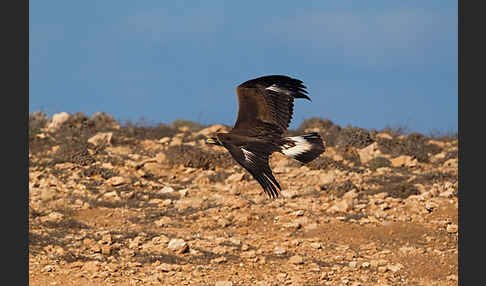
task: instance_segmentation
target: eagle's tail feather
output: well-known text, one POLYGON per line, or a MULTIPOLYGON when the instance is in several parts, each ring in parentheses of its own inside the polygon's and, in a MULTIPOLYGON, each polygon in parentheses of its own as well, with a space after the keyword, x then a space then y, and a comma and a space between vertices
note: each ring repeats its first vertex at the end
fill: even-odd
POLYGON ((281 146, 281 152, 285 155, 292 158, 297 160, 304 164, 310 162, 319 156, 325 149, 322 139, 318 133, 312 132, 304 135, 289 137, 285 137, 281 146))

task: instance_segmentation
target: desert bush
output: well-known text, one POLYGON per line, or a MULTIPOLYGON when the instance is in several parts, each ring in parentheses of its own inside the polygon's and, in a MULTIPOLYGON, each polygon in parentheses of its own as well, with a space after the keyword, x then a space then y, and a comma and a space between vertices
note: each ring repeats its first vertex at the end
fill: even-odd
POLYGON ((237 164, 232 158, 228 152, 209 152, 197 147, 182 145, 178 146, 172 146, 167 149, 164 153, 166 154, 168 160, 171 165, 182 165, 186 167, 198 168, 203 169, 211 169, 213 170, 217 167, 224 168, 228 168, 237 164))
POLYGON ((188 127, 190 132, 196 132, 201 130, 205 128, 206 126, 199 123, 188 120, 178 119, 176 120, 174 120, 171 125, 173 128, 177 129, 181 127, 188 127))
POLYGON ((362 128, 354 127, 349 127, 349 126, 345 128, 340 130, 339 134, 336 139, 336 145, 340 147, 344 147, 351 146, 358 148, 363 148, 373 143, 374 141, 371 134, 368 130, 362 128))
POLYGON ((35 112, 29 115, 29 139, 32 140, 36 137, 36 135, 40 133, 42 128, 46 127, 47 123, 49 122, 49 118, 45 113, 38 111, 35 112))
POLYGON ((372 159, 368 162, 368 166, 373 170, 375 170, 382 167, 390 167, 391 165, 391 164, 390 160, 384 157, 379 156, 372 159))
POLYGON ((153 126, 140 123, 135 124, 129 121, 128 121, 118 130, 117 134, 127 137, 132 137, 136 139, 143 140, 147 139, 154 140, 159 139, 165 137, 172 137, 179 132, 178 130, 166 124, 162 123, 158 123, 157 125, 153 126))
POLYGON ((379 148, 383 153, 392 155, 394 157, 401 155, 408 155, 415 158, 420 162, 429 162, 429 154, 433 155, 441 152, 442 148, 434 144, 429 144, 427 139, 424 135, 417 133, 412 133, 401 139, 395 136, 393 139, 379 138, 377 139, 379 148))
POLYGON ((313 129, 326 130, 332 127, 334 124, 331 120, 327 119, 317 118, 319 117, 312 117, 314 118, 307 119, 302 122, 299 127, 298 130, 302 131, 310 129, 313 129))

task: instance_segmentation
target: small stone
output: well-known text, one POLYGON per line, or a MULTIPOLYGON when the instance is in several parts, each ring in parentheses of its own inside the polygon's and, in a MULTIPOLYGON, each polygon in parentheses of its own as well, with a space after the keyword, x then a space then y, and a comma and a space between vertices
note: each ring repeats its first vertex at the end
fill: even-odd
POLYGON ((357 150, 359 156, 362 163, 366 163, 372 159, 381 155, 381 153, 379 149, 377 141, 373 143, 364 148, 357 150))
POLYGON ((51 212, 51 213, 45 216, 41 217, 41 222, 57 222, 61 221, 64 217, 64 215, 58 212, 51 212))
POLYGON ((230 281, 217 281, 215 284, 215 286, 233 286, 233 283, 230 281))
POLYGON ((119 176, 114 176, 116 177, 112 177, 107 180, 107 183, 113 186, 117 186, 122 185, 128 183, 128 180, 126 178, 119 176))
POLYGON ((214 135, 214 133, 223 132, 227 132, 228 130, 229 129, 225 126, 220 124, 216 124, 203 129, 197 132, 196 135, 201 135, 207 137, 215 136, 214 135))
POLYGON ((181 198, 182 197, 186 197, 188 195, 189 191, 188 189, 182 189, 178 191, 181 198))
POLYGON ((313 243, 311 243, 310 246, 315 249, 321 249, 322 247, 321 243, 315 242, 313 243))
POLYGON ((226 179, 226 182, 231 183, 238 182, 242 181, 244 177, 244 173, 235 173, 231 175, 226 179))
POLYGON ((153 238, 152 237, 152 242, 154 245, 165 244, 169 242, 170 240, 167 236, 163 235, 159 235, 161 236, 157 236, 153 238))
POLYGON ((428 201, 425 203, 425 207, 427 211, 431 212, 438 207, 438 204, 434 202, 430 201, 428 201))
POLYGON ((287 252, 285 248, 281 247, 275 247, 274 252, 274 254, 279 255, 283 255, 287 252))
POLYGON ((458 280, 458 276, 453 274, 449 275, 446 277, 447 280, 456 281, 458 280))
POLYGON ((169 145, 172 146, 177 146, 182 145, 183 141, 183 138, 181 137, 176 136, 174 137, 173 137, 169 145))
POLYGON ((448 226, 447 224, 446 231, 449 233, 457 233, 458 231, 458 226, 455 224, 449 224, 448 226))
POLYGON ((217 222, 220 227, 223 228, 224 228, 230 225, 231 223, 228 219, 224 218, 219 218, 217 222))
POLYGON ((54 114, 52 117, 52 121, 48 124, 47 129, 50 131, 54 131, 59 128, 62 124, 68 120, 70 116, 67 112, 62 112, 60 113, 54 114))
POLYGON ((378 272, 383 273, 384 273, 389 269, 385 266, 379 266, 378 268, 378 272))
POLYGON ((158 220, 154 222, 155 224, 156 225, 160 227, 160 226, 164 226, 164 225, 166 226, 173 220, 169 217, 164 216, 162 217, 158 220))
POLYGON ((352 209, 354 205, 354 200, 349 198, 347 198, 339 201, 329 208, 328 207, 327 212, 333 214, 339 212, 346 212, 352 209))
POLYGON ((164 186, 161 190, 158 191, 159 194, 163 194, 172 193, 175 191, 172 187, 168 186, 164 186))
POLYGON ((215 258, 211 260, 211 263, 222 263, 227 261, 227 258, 223 256, 217 258, 215 258))
POLYGON ((395 273, 396 272, 397 272, 404 267, 403 266, 403 265, 399 263, 395 264, 392 264, 387 266, 388 270, 389 270, 395 273))
POLYGON ((295 230, 299 230, 297 229, 301 228, 301 224, 297 222, 291 222, 293 223, 288 223, 283 225, 283 227, 287 229, 292 231, 295 230))
POLYGON ((328 173, 324 173, 320 174, 319 179, 319 185, 326 185, 334 182, 336 178, 336 176, 334 172, 326 172, 328 173))
POLYGON ((406 155, 402 155, 395 158, 390 159, 391 165, 395 167, 403 167, 403 166, 407 167, 411 167, 416 165, 417 160, 412 158, 411 156, 406 155))
POLYGON ((182 239, 173 239, 169 241, 168 247, 169 249, 178 253, 184 253, 188 251, 189 249, 189 247, 187 243, 182 239))
POLYGON ((171 138, 169 137, 163 137, 157 141, 160 143, 163 144, 168 144, 170 142, 171 138))
POLYGON ((312 263, 308 265, 310 271, 313 272, 317 273, 321 272, 320 266, 316 263, 312 263))
POLYGON ((156 159, 157 163, 162 164, 167 162, 167 157, 165 153, 161 152, 160 152, 155 156, 155 161, 156 159))
POLYGON ((55 189, 49 188, 45 188, 40 191, 40 197, 42 201, 47 201, 52 200, 55 196, 55 189))
POLYGON ((299 255, 295 255, 289 258, 289 263, 298 265, 299 264, 303 264, 304 262, 303 258, 299 255))
POLYGON ((51 272, 55 271, 55 266, 51 265, 47 265, 41 269, 41 272, 51 272))
POLYGON ((102 245, 101 248, 101 252, 104 256, 105 255, 109 256, 111 253, 111 246, 109 245, 102 245))
POLYGON ((383 259, 379 259, 377 260, 372 260, 370 261, 370 265, 373 269, 374 268, 382 266, 385 266, 387 263, 387 261, 383 259))
POLYGON ((357 262, 356 261, 353 261, 349 262, 348 266, 351 268, 356 268, 357 266, 357 262))
POLYGON ((161 163, 155 162, 143 162, 143 161, 138 164, 142 166, 143 166, 143 170, 155 176, 156 177, 161 177, 165 175, 166 175, 166 171, 161 163))
POLYGON ((298 192, 296 191, 286 190, 282 190, 284 191, 281 191, 282 196, 285 198, 290 198, 288 199, 296 198, 298 196, 298 192))
POLYGON ((161 271, 164 272, 170 272, 175 270, 176 268, 173 264, 163 263, 160 264, 160 265, 156 267, 156 269, 161 271))
POLYGON ((293 212, 293 215, 296 216, 303 216, 304 215, 304 211, 303 210, 300 210, 293 212))
POLYGON ((448 160, 443 163, 443 167, 451 167, 458 168, 458 160, 457 158, 453 158, 448 160))
POLYGON ((256 257, 256 253, 255 250, 250 250, 250 251, 242 253, 241 256, 245 258, 252 258, 256 257))
POLYGON ((97 146, 105 144, 107 145, 111 145, 113 134, 113 132, 100 132, 88 139, 87 142, 97 146))
POLYGON ((117 202, 121 200, 116 191, 113 191, 111 192, 106 193, 102 196, 106 199, 114 202, 117 202))
POLYGON ((99 266, 100 262, 98 261, 87 261, 82 267, 83 270, 88 272, 93 273, 99 271, 100 265, 99 266))
POLYGON ((376 137, 378 137, 391 140, 393 139, 393 137, 387 133, 381 132, 377 134, 376 133, 376 137))
POLYGON ((307 225, 303 228, 307 231, 314 230, 318 228, 318 224, 316 223, 312 223, 307 225))

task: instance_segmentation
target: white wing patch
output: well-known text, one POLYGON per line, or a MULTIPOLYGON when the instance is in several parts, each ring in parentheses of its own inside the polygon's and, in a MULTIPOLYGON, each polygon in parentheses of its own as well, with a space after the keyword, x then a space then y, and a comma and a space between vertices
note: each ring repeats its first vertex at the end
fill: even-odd
POLYGON ((270 90, 280 93, 283 93, 287 95, 289 95, 292 93, 288 90, 280 88, 275 84, 274 84, 270 86, 265 89, 270 90))
POLYGON ((252 157, 255 156, 254 154, 247 150, 243 148, 240 149, 244 152, 243 153, 245 158, 245 162, 246 161, 253 163, 255 162, 253 160, 252 157))
POLYGON ((295 144, 296 145, 291 147, 287 144, 282 146, 282 153, 290 157, 294 157, 304 153, 311 150, 312 149, 312 145, 304 138, 300 136, 297 136, 293 137, 289 137, 285 138, 288 139, 292 140, 295 144))

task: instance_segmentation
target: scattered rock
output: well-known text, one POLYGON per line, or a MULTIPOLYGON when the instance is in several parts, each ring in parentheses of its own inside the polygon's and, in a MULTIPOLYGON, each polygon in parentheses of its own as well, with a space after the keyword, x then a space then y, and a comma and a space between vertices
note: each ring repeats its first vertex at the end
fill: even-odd
POLYGON ((311 243, 310 246, 315 249, 320 249, 322 248, 322 244, 317 242, 313 242, 315 243, 311 243))
POLYGON ((319 184, 321 185, 325 185, 333 183, 335 181, 336 177, 335 173, 333 171, 330 171, 320 174, 319 179, 319 184))
POLYGON ((156 162, 148 162, 144 164, 143 165, 143 170, 157 177, 161 177, 167 174, 167 172, 164 165, 160 163, 156 162))
POLYGON ((117 186, 129 183, 130 182, 127 178, 119 176, 114 176, 116 177, 112 177, 107 180, 107 183, 113 186, 117 186))
POLYGON ((215 258, 211 260, 211 263, 216 263, 214 264, 222 263, 227 261, 227 258, 223 256, 217 258, 215 258))
POLYGON ((233 283, 229 281, 217 281, 215 284, 215 286, 233 286, 233 283))
POLYGON ((337 202, 332 206, 327 209, 327 212, 331 214, 333 214, 339 212, 346 212, 352 209, 354 205, 353 199, 349 198, 345 198, 341 200, 340 200, 337 202))
POLYGON ((380 149, 379 151, 378 143, 376 142, 373 143, 364 148, 360 149, 357 150, 359 156, 362 163, 366 163, 372 159, 374 158, 382 155, 380 149))
POLYGON ((41 222, 60 222, 64 217, 64 215, 58 212, 53 212, 45 216, 41 217, 41 222))
POLYGON ((111 145, 112 142, 113 132, 106 132, 104 133, 99 133, 88 139, 88 143, 90 143, 96 146, 103 145, 101 144, 111 145))
POLYGON ((168 245, 168 249, 169 249, 177 253, 184 253, 188 251, 189 249, 189 247, 187 243, 182 239, 171 239, 168 245))
POLYGON ((220 124, 217 124, 213 125, 203 129, 196 133, 196 135, 201 135, 206 137, 210 137, 214 136, 215 133, 222 132, 224 133, 229 131, 229 129, 225 126, 220 124))
POLYGON ((417 160, 407 155, 402 155, 395 158, 390 159, 391 165, 395 167, 412 167, 417 165, 417 160))
POLYGON ((49 201, 55 198, 56 194, 55 189, 51 188, 43 188, 40 193, 40 197, 42 201, 49 201))
POLYGON ((100 262, 98 261, 88 261, 82 266, 82 270, 92 273, 98 272, 100 268, 100 262))
POLYGON ((281 247, 275 247, 274 252, 274 254, 279 255, 283 255, 287 253, 287 250, 285 248, 281 247))
POLYGON ((156 223, 154 224, 160 227, 162 226, 166 226, 170 224, 172 220, 170 217, 165 216, 163 217, 162 217, 158 220, 157 220, 153 223, 156 223))
POLYGON ((403 268, 403 265, 399 263, 395 264, 393 264, 387 265, 387 269, 395 273, 396 272, 397 272, 403 268))
MULTIPOLYGON (((371 285, 428 284, 432 276, 436 284, 450 284, 457 281, 458 140, 430 140, 426 137, 399 135, 389 131, 379 133, 349 128, 342 137, 339 125, 327 124, 314 128, 326 141, 326 152, 310 164, 304 165, 281 154, 273 154, 268 161, 282 188, 282 196, 275 200, 267 198, 256 180, 221 147, 205 145, 204 140, 220 128, 212 126, 201 132, 182 126, 147 126, 129 125, 117 128, 108 117, 87 118, 80 115, 74 116, 47 132, 48 121, 37 122, 29 129, 29 279, 34 283, 61 284, 62 277, 68 275, 73 284, 82 284, 88 281, 99 284, 182 285, 212 285, 225 283, 239 285, 371 285), (422 265, 443 265, 439 267, 428 267, 425 274, 422 265), (77 157, 90 156, 86 164, 77 157), (100 146, 105 141, 104 148, 93 148, 93 144, 100 146)), ((299 133, 289 130, 289 136, 299 133)))
POLYGON ((449 233, 457 233, 458 231, 458 225, 454 224, 449 224, 448 226, 447 224, 446 231, 449 233))
POLYGON ((156 267, 156 269, 161 271, 164 272, 178 271, 180 268, 180 266, 178 265, 171 264, 165 263, 161 263, 160 265, 156 267))
POLYGON ((70 118, 70 115, 66 112, 62 112, 60 113, 54 114, 51 121, 47 126, 48 131, 54 132, 55 131, 64 123, 70 118))
POLYGON ((297 264, 302 264, 304 263, 304 259, 299 255, 295 255, 289 258, 289 263, 299 265, 297 264))

